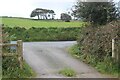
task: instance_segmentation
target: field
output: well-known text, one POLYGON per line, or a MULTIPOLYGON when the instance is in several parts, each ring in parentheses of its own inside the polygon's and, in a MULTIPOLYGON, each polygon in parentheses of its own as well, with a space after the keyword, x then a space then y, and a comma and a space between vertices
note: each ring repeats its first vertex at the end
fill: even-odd
POLYGON ((2 17, 2 22, 4 25, 5 26, 4 29, 5 32, 8 32, 11 37, 9 38, 12 40, 16 40, 20 39, 24 41, 63 41, 76 40, 77 36, 80 32, 82 27, 86 26, 87 23, 78 21, 65 22, 60 20, 35 20, 23 18, 14 18, 16 17, 12 18, 4 17, 3 19, 2 17))
POLYGON ((44 27, 80 27, 86 24, 83 22, 78 21, 64 22, 60 20, 37 20, 27 19, 13 18, 2 18, 2 23, 6 25, 7 26, 12 27, 16 27, 14 26, 19 27, 17 26, 26 28, 37 27, 35 28, 44 27))

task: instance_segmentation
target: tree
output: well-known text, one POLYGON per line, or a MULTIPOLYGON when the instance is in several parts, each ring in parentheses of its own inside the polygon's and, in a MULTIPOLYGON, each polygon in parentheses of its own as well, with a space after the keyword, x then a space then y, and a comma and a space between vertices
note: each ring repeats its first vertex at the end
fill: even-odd
POLYGON ((36 8, 36 9, 32 11, 30 17, 34 17, 37 16, 39 21, 39 19, 48 19, 48 16, 49 18, 51 14, 53 19, 54 19, 54 14, 55 14, 53 10, 44 9, 40 8, 36 8))
POLYGON ((49 10, 49 17, 51 14, 52 18, 50 19, 54 19, 55 12, 53 10, 49 10))
POLYGON ((62 20, 66 22, 70 22, 71 18, 72 20, 71 16, 65 13, 61 13, 61 18, 60 16, 61 20, 62 20))
POLYGON ((38 20, 39 18, 39 14, 35 11, 37 10, 33 10, 30 16, 31 17, 33 17, 38 16, 38 20))
POLYGON ((118 17, 120 21, 120 0, 118 3, 118 9, 119 17, 118 17))
POLYGON ((110 22, 117 19, 118 15, 117 11, 118 11, 114 3, 112 2, 84 2, 78 1, 76 5, 75 6, 75 10, 73 10, 73 15, 78 18, 80 18, 85 21, 88 21, 94 24, 101 24, 99 25, 106 24, 108 22, 110 22))

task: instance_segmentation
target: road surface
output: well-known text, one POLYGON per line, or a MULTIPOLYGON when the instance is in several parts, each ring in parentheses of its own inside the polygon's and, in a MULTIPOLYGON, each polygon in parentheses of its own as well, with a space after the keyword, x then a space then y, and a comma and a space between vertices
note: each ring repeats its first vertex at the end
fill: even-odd
POLYGON ((74 77, 79 78, 102 78, 106 77, 104 76, 99 73, 93 68, 78 60, 74 58, 69 54, 67 53, 66 48, 75 44, 77 43, 74 41, 63 41, 61 42, 25 42, 24 44, 24 48, 23 52, 24 50, 23 56, 24 54, 24 58, 29 65, 34 69, 37 74, 37 78, 65 78, 65 76, 59 74, 59 71, 65 68, 71 68, 78 74, 74 77))

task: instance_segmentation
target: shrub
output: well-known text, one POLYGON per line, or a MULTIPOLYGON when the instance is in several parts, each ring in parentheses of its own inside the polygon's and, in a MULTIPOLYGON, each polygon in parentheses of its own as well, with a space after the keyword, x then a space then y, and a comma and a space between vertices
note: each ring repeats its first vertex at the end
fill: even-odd
MULTIPOLYGON (((119 30, 120 25, 120 21, 116 22, 118 21, 115 21, 108 24, 108 25, 97 27, 92 26, 86 27, 82 29, 80 35, 78 39, 78 43, 80 47, 81 45, 81 52, 87 54, 91 54, 97 57, 102 60, 104 56, 105 57, 107 55, 111 56, 112 54, 112 48, 111 43, 112 45, 112 39, 115 39, 116 41, 117 43, 117 41, 120 37, 120 28, 119 30)), ((118 49, 116 45, 116 50, 115 50, 117 54, 118 49)))
POLYGON ((104 61, 100 61, 102 60, 94 55, 81 53, 80 46, 76 45, 73 46, 69 48, 69 53, 73 55, 71 56, 73 56, 78 59, 80 59, 80 61, 82 61, 88 64, 89 64, 94 67, 100 72, 106 74, 104 73, 115 75, 113 76, 117 76, 120 75, 120 68, 119 70, 120 63, 114 61, 116 60, 113 59, 109 56, 108 55, 102 58, 103 60, 104 61))
POLYGON ((47 28, 37 28, 33 27, 29 29, 22 28, 18 27, 11 28, 7 27, 2 28, 4 29, 4 31, 9 33, 11 37, 10 36, 11 40, 16 40, 20 39, 24 41, 63 41, 76 40, 78 33, 80 33, 81 29, 80 27, 62 28, 64 27, 60 28, 55 28, 51 27, 47 28))
MULTIPOLYGON (((80 55, 78 56, 82 56, 80 58, 85 62, 89 64, 90 64, 95 67, 101 72, 112 74, 118 74, 118 72, 120 69, 118 68, 120 64, 120 62, 117 61, 111 57, 112 55, 112 39, 115 39, 115 53, 119 53, 120 41, 120 21, 114 21, 104 26, 93 26, 85 27, 82 29, 81 30, 80 37, 79 35, 77 42, 78 40, 78 44, 80 48, 80 55)), ((118 57, 120 56, 119 54, 118 57)))

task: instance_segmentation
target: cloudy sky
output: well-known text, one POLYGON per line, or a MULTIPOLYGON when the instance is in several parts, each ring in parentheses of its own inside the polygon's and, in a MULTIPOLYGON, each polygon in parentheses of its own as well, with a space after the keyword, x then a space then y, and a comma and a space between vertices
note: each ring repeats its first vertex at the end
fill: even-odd
MULTIPOLYGON (((77 0, 0 0, 0 16, 8 16, 21 17, 25 17, 29 18, 31 11, 36 8, 41 8, 50 9, 54 10, 56 14, 56 18, 59 18, 60 17, 60 13, 66 12, 75 4, 77 0)), ((116 0, 114 1, 118 1, 120 0, 116 0)))
POLYGON ((76 0, 63 0, 65 1, 61 0, 0 0, 0 16, 12 16, 21 17, 25 17, 29 18, 31 11, 36 8, 41 8, 50 9, 54 10, 56 14, 56 18, 59 18, 60 13, 65 12, 68 10, 75 4, 76 0))

